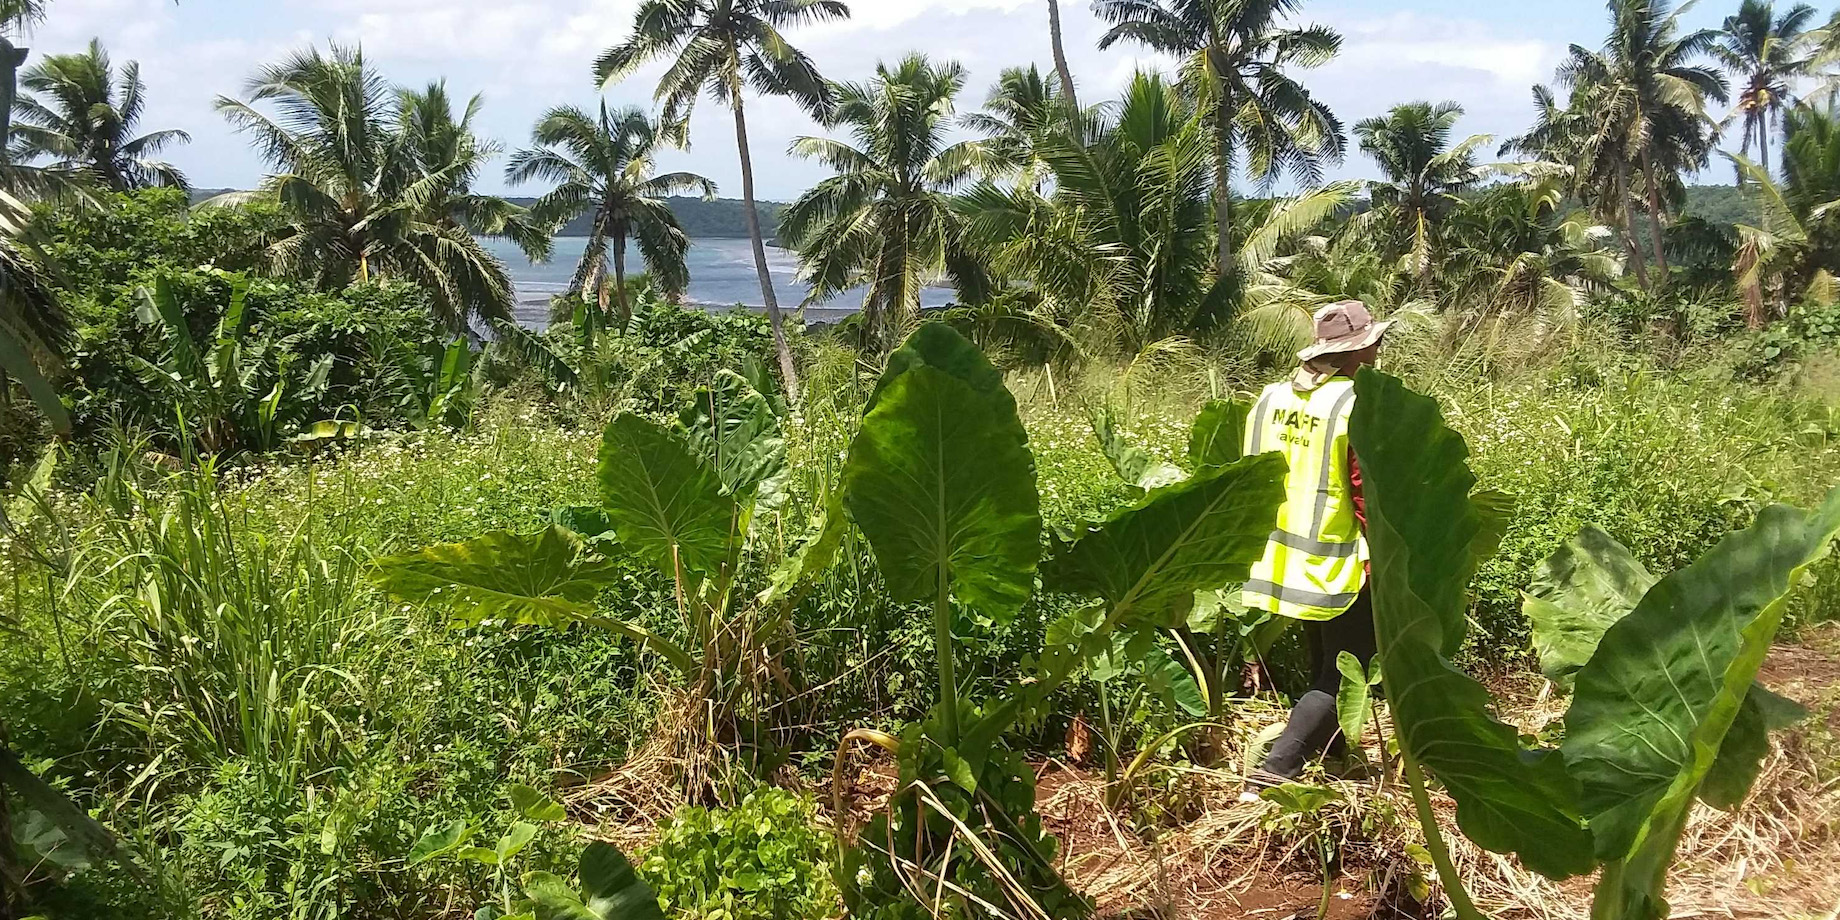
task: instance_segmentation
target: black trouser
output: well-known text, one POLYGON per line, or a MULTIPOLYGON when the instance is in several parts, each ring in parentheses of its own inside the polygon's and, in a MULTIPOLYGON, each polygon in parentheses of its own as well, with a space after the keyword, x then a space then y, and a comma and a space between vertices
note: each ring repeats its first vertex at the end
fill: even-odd
POLYGON ((1289 778, 1299 775, 1307 761, 1325 752, 1339 754, 1345 749, 1336 714, 1336 696, 1342 680, 1337 664, 1339 652, 1348 651, 1366 668, 1377 651, 1370 590, 1363 588, 1353 605, 1340 616, 1328 621, 1305 621, 1304 628, 1308 651, 1311 683, 1309 688, 1295 703, 1284 731, 1273 745, 1263 764, 1263 770, 1289 778))

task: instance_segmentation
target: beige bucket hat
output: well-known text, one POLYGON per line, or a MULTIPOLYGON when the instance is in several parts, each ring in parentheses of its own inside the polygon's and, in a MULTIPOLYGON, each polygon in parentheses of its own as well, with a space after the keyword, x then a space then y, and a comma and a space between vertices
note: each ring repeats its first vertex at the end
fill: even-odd
POLYGON ((1306 363, 1326 355, 1360 351, 1380 341, 1391 325, 1391 321, 1375 321, 1366 305, 1357 300, 1347 300, 1330 304, 1318 310, 1314 315, 1315 342, 1298 353, 1298 358, 1306 363))

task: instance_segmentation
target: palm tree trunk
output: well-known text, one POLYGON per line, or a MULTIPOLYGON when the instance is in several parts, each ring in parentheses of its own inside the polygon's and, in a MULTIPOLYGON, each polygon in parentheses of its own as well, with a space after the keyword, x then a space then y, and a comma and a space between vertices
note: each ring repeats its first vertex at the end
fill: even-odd
POLYGON ((10 148, 12 112, 17 95, 17 77, 19 68, 24 64, 28 54, 28 49, 15 47, 7 38, 0 36, 0 161, 11 160, 7 153, 10 148))
POLYGON ((1627 253, 1640 285, 1644 290, 1648 290, 1650 285, 1645 263, 1634 230, 1633 214, 1628 202, 1628 169, 1625 163, 1618 166, 1616 187, 1615 191, 1614 214, 1623 233, 1627 253))
POLYGON ((1759 118, 1758 133, 1759 155, 1760 166, 1765 175, 1769 175, 1769 136, 1771 129, 1770 116, 1767 111, 1759 118))
POLYGON ((1064 97, 1071 111, 1077 115, 1080 111, 1070 68, 1064 50, 1061 21, 1058 0, 1047 0, 1048 4, 1051 42, 1055 67, 1062 86, 1064 97))
POLYGON ((1217 276, 1222 283, 1234 275, 1237 269, 1232 227, 1232 196, 1230 184, 1232 165, 1232 149, 1233 139, 1230 107, 1224 98, 1213 114, 1217 148, 1215 159, 1214 191, 1216 208, 1217 252, 1217 276))
POLYGON ((1668 279, 1669 269, 1665 254, 1663 235, 1664 231, 1663 222, 1664 208, 1659 193, 1659 183, 1652 167, 1652 158, 1646 146, 1642 152, 1642 165, 1646 182, 1646 194, 1652 234, 1652 244, 1659 276, 1658 283, 1665 285, 1668 279))
MULTIPOLYGON (((1747 118, 1741 141, 1740 155, 1748 160, 1750 153, 1750 147, 1753 140, 1759 133, 1753 123, 1754 119, 1747 118)), ((1742 164, 1733 163, 1736 179, 1735 183, 1741 189, 1745 181, 1745 176, 1742 164)))
POLYGON ((624 232, 615 232, 613 239, 613 256, 615 283, 615 292, 618 309, 618 317, 619 327, 623 333, 630 325, 632 313, 625 285, 625 261, 626 239, 624 232))
POLYGON ((742 180, 744 211, 753 251, 758 278, 788 399, 796 404, 799 398, 799 385, 797 371, 784 331, 784 324, 767 265, 764 241, 755 200, 753 173, 741 92, 734 92, 731 98, 733 108, 742 180))

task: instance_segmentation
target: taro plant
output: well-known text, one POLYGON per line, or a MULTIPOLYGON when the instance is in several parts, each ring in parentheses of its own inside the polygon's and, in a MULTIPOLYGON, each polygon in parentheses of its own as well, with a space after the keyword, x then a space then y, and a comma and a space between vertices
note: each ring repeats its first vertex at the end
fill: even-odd
POLYGON ((843 502, 870 545, 894 600, 931 608, 940 699, 929 717, 896 739, 875 739, 898 752, 900 783, 885 812, 874 819, 846 852, 839 873, 846 904, 856 915, 897 917, 1034 915, 1059 917, 1085 914, 1090 905, 1068 889, 1052 867, 1053 845, 1033 811, 1033 774, 1020 757, 1002 746, 1001 738, 1024 709, 1037 709, 1080 667, 1113 647, 1116 636, 1150 623, 1181 621, 1193 607, 1196 591, 1242 580, 1263 548, 1282 496, 1283 461, 1273 455, 1203 468, 1183 481, 1150 489, 1139 502, 1091 528, 1044 565, 1034 463, 1012 399, 999 373, 972 344, 943 324, 928 324, 891 355, 845 463, 843 502), (955 657, 961 617, 1012 617, 1029 601, 1039 569, 1042 580, 1059 590, 1096 596, 1104 606, 1076 632, 1045 645, 1033 678, 994 702, 960 699, 955 657))
POLYGON ((1500 534, 1473 496, 1466 444, 1444 424, 1434 399, 1412 393, 1398 380, 1366 368, 1359 375, 1351 436, 1365 475, 1379 657, 1407 780, 1440 878, 1462 920, 1482 917, 1460 884, 1429 803, 1425 773, 1435 776, 1457 803, 1456 826, 1480 848, 1516 856, 1530 869, 1557 880, 1600 870, 1591 911, 1595 920, 1661 920, 1669 915, 1664 886, 1690 811, 1698 801, 1729 810, 1743 802, 1756 778, 1771 730, 1793 714, 1785 702, 1755 687, 1755 678, 1781 623, 1789 595, 1840 534, 1840 489, 1813 512, 1776 504, 1762 509, 1751 527, 1728 536, 1693 563, 1652 583, 1622 559, 1612 575, 1573 578, 1548 565, 1546 580, 1595 588, 1546 591, 1548 603, 1573 609, 1562 636, 1549 617, 1541 650, 1550 670, 1569 670, 1573 688, 1560 746, 1527 749, 1516 728, 1493 717, 1489 692, 1450 662, 1465 636, 1468 582, 1500 534))
POLYGON ((1003 904, 1022 915, 1025 903, 1053 917, 1084 913, 1084 905, 1053 869, 1054 843, 1033 811, 1034 774, 1021 757, 998 743, 1019 710, 1017 696, 988 707, 960 697, 956 664, 958 619, 975 614, 1001 621, 1014 616, 1031 597, 1041 551, 1041 524, 1035 466, 1015 404, 1000 374, 974 346, 947 326, 927 323, 894 352, 872 393, 843 469, 842 502, 871 546, 892 600, 929 607, 934 628, 938 701, 928 718, 904 732, 898 744, 899 788, 842 859, 838 875, 846 905, 853 915, 896 918, 977 915, 1003 904))
POLYGON ((547 871, 525 872, 514 889, 511 868, 537 835, 540 825, 561 822, 565 816, 562 806, 539 791, 523 786, 512 786, 509 795, 515 819, 489 847, 473 843, 479 827, 462 819, 432 829, 415 843, 405 861, 412 866, 444 861, 471 862, 489 867, 495 878, 495 899, 474 911, 475 920, 664 920, 666 916, 656 894, 617 847, 603 841, 591 841, 584 849, 577 866, 578 885, 547 871))
MULTIPOLYGON (((1146 635, 1165 633, 1175 654, 1171 657, 1187 669, 1187 681, 1203 699, 1199 711, 1189 713, 1216 725, 1226 720, 1232 682, 1247 662, 1261 656, 1279 636, 1289 621, 1244 610, 1238 603, 1238 582, 1222 582, 1198 588, 1192 603, 1181 601, 1182 616, 1132 620, 1130 625, 1146 635)), ((1187 469, 1160 459, 1128 442, 1119 431, 1114 414, 1108 407, 1097 407, 1091 412, 1094 436, 1119 477, 1139 493, 1188 480, 1191 469, 1201 473, 1242 459, 1248 402, 1216 399, 1206 403, 1191 425, 1186 454, 1187 469)), ((1169 655, 1163 644, 1144 641, 1135 634, 1115 639, 1116 649, 1140 651, 1134 658, 1146 673, 1164 671, 1157 654, 1169 655)), ((1063 633, 1083 632, 1069 621, 1063 633)), ((1049 589, 1060 589, 1050 580, 1049 589)))
POLYGON ((514 920, 532 917, 536 902, 514 897, 513 880, 515 867, 525 851, 535 840, 542 826, 562 821, 567 816, 563 806, 541 791, 525 785, 512 785, 507 794, 514 818, 499 837, 485 846, 474 842, 480 826, 462 819, 432 828, 415 842, 405 860, 409 867, 440 862, 471 863, 486 867, 493 877, 494 900, 475 911, 476 920, 514 920))
MULTIPOLYGON (((758 539, 767 531, 757 519, 784 504, 788 471, 778 403, 764 396, 742 376, 723 370, 670 425, 627 412, 614 417, 604 429, 597 470, 601 504, 556 510, 551 525, 531 534, 497 531, 462 543, 439 545, 374 561, 374 579, 386 592, 412 602, 440 604, 461 624, 591 625, 630 638, 665 659, 682 678, 697 728, 729 736, 744 720, 747 693, 785 678, 772 661, 789 638, 788 615, 798 596, 834 556, 843 520, 831 514, 815 538, 764 578, 768 586, 756 595, 745 590, 758 539), (677 625, 661 632, 636 619, 604 615, 595 602, 602 591, 621 585, 633 566, 656 572, 669 582, 677 625)), ((760 748, 771 748, 771 739, 757 733, 748 740, 760 748)))

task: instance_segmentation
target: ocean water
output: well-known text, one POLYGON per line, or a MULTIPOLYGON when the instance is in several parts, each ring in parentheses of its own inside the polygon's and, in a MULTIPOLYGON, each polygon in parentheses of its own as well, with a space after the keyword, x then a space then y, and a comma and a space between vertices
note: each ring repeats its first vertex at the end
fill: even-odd
MULTIPOLYGON (((711 309, 745 308, 764 309, 750 243, 746 238, 694 238, 687 257, 690 281, 686 296, 691 303, 711 309)), ((483 245, 505 262, 516 292, 518 321, 529 327, 540 328, 547 324, 550 298, 564 292, 586 247, 586 237, 558 237, 549 263, 532 264, 515 245, 505 240, 483 239, 483 245)), ((767 250, 769 271, 780 306, 790 312, 805 302, 811 287, 796 280, 797 260, 791 251, 769 246, 767 250)), ((834 322, 857 311, 862 295, 860 290, 844 292, 821 304, 807 304, 804 313, 807 322, 834 322)), ((949 289, 930 288, 923 292, 923 306, 940 306, 953 302, 955 293, 949 289)), ((644 269, 635 245, 629 246, 627 261, 629 271, 636 273, 644 269)))

